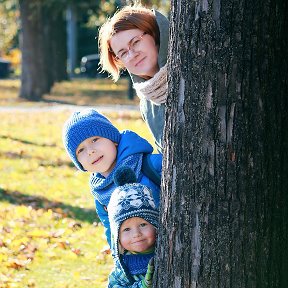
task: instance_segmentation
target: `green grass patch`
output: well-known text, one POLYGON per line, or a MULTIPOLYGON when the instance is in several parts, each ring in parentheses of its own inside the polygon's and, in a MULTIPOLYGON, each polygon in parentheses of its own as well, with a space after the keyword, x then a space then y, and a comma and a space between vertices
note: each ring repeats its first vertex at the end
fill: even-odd
MULTIPOLYGON (((78 287, 94 287, 101 288, 107 286, 107 277, 113 266, 111 256, 101 252, 106 244, 103 228, 99 223, 95 211, 93 198, 89 190, 88 182, 89 174, 76 170, 63 149, 61 137, 63 124, 71 112, 58 110, 46 112, 34 111, 0 112, 1 121, 0 140, 0 275, 0 288, 17 287, 43 287, 48 288, 78 287)), ((118 111, 107 115, 119 130, 128 129, 133 130, 149 140, 152 144, 152 138, 138 112, 124 112, 118 111)))

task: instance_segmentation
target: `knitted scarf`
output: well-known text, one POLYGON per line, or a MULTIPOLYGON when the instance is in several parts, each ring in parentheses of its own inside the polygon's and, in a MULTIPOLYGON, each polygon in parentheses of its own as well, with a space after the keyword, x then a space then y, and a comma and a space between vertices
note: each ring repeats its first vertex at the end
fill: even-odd
POLYGON ((122 255, 122 259, 127 269, 131 275, 146 274, 147 270, 147 267, 150 260, 155 254, 154 250, 153 252, 152 252, 148 254, 126 254, 122 255))
POLYGON ((139 98, 148 100, 152 102, 156 105, 158 106, 166 102, 167 96, 168 85, 167 78, 167 64, 161 68, 152 78, 144 82, 136 83, 135 82, 133 86, 139 98))
POLYGON ((90 183, 91 191, 95 199, 97 200, 104 205, 108 205, 111 195, 114 190, 113 188, 115 186, 113 178, 115 172, 119 167, 126 166, 130 167, 134 172, 136 174, 137 180, 141 171, 142 163, 143 153, 138 153, 129 156, 124 159, 118 163, 116 163, 116 164, 112 171, 107 178, 103 177, 100 173, 92 173, 90 179, 90 183))

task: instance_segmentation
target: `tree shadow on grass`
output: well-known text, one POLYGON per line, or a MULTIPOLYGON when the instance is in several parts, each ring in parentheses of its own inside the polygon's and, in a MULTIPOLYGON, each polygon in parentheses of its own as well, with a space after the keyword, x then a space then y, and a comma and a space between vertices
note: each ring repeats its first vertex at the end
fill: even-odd
MULTIPOLYGON (((66 166, 77 169, 75 167, 75 166, 72 161, 68 160, 66 160, 68 161, 59 159, 53 160, 47 160, 46 158, 38 156, 32 156, 26 153, 26 155, 23 151, 11 152, 4 152, 0 151, 0 160, 1 158, 6 159, 37 159, 39 162, 39 166, 44 167, 59 167, 66 166)), ((1 139, 1 135, 0 137, 1 139)))
POLYGON ((33 142, 26 140, 21 139, 12 137, 11 136, 1 135, 0 134, 0 138, 4 139, 8 139, 14 141, 20 142, 20 143, 33 145, 41 147, 56 147, 56 144, 41 144, 33 142))
MULTIPOLYGON (((61 100, 54 98, 56 99, 41 99, 41 102, 45 103, 62 104, 67 105, 82 106, 80 105, 72 101, 67 101, 61 100)), ((84 105, 88 105, 86 104, 82 104, 83 107, 84 105)))
POLYGON ((89 223, 100 222, 94 209, 82 208, 62 203, 64 202, 52 201, 45 197, 39 196, 35 196, 26 194, 16 191, 6 191, 0 187, 0 202, 6 202, 10 203, 14 205, 22 205, 29 206, 36 210, 40 209, 47 210, 51 210, 56 213, 64 215, 63 217, 67 217, 89 223))

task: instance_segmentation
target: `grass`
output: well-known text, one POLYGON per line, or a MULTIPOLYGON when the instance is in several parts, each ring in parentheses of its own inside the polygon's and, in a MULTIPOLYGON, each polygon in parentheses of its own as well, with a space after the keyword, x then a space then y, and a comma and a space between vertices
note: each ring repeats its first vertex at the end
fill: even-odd
MULTIPOLYGON (((0 288, 20 287, 69 288, 94 287, 101 288, 107 286, 107 277, 113 266, 111 256, 101 252, 106 244, 102 225, 100 225, 95 212, 93 200, 88 187, 88 174, 78 171, 74 168, 64 150, 61 140, 61 131, 63 123, 71 112, 67 110, 60 110, 56 109, 48 112, 38 111, 0 112, 1 121, 0 140, 0 247, 0 288)), ((51 99, 59 99, 74 104, 82 105, 81 96, 85 99, 85 105, 97 105, 97 99, 92 97, 90 93, 84 94, 96 88, 98 84, 83 79, 79 82, 64 82, 56 86, 54 92, 47 96, 51 99)), ((119 130, 128 129, 133 130, 152 142, 152 138, 146 126, 140 118, 139 112, 127 112, 116 111, 107 115, 119 130)), ((23 106, 16 98, 19 86, 17 81, 6 80, 0 82, 0 90, 5 86, 6 96, 0 92, 1 104, 8 106, 12 104, 23 106)), ((25 102, 24 107, 37 104, 25 102)), ((126 93, 118 87, 120 95, 126 93)), ((120 96, 115 96, 120 104, 120 96)), ((47 105, 47 103, 38 103, 38 105, 47 105)), ((112 92, 107 90, 107 96, 112 92)))
POLYGON ((95 105, 118 104, 138 105, 140 100, 136 97, 132 100, 128 100, 128 79, 126 78, 120 79, 116 84, 109 79, 80 79, 82 78, 71 81, 64 81, 60 83, 56 83, 53 87, 50 94, 44 95, 42 102, 30 102, 19 98, 20 81, 16 79, 10 80, 0 80, 0 106, 36 106, 44 106, 51 105, 51 103, 57 103, 77 105, 95 105))

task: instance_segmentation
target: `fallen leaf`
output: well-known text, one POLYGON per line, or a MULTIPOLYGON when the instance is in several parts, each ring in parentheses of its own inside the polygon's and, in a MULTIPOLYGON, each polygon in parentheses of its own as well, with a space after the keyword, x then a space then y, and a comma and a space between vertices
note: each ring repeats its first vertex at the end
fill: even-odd
POLYGON ((25 260, 13 259, 14 260, 9 260, 8 264, 7 265, 8 268, 18 269, 23 268, 31 262, 31 260, 29 259, 25 260))
POLYGON ((76 231, 82 228, 82 227, 81 223, 75 222, 71 222, 71 224, 70 222, 68 226, 70 229, 71 227, 73 231, 76 231))
POLYGON ((56 231, 51 233, 51 237, 58 238, 62 236, 65 232, 65 229, 60 229, 56 231))
POLYGON ((50 233, 48 231, 39 229, 35 229, 35 230, 28 232, 27 235, 28 237, 37 238, 48 238, 50 237, 50 233))
POLYGON ((5 243, 3 242, 5 241, 0 240, 0 247, 7 247, 5 243))
POLYGON ((58 247, 59 247, 66 250, 66 248, 67 250, 70 245, 69 241, 64 241, 66 242, 62 241, 57 243, 58 247))
POLYGON ((71 251, 78 256, 82 255, 81 254, 81 250, 78 248, 72 248, 71 251))
POLYGON ((108 245, 104 247, 100 252, 102 254, 108 255, 111 254, 111 251, 109 246, 108 245))

